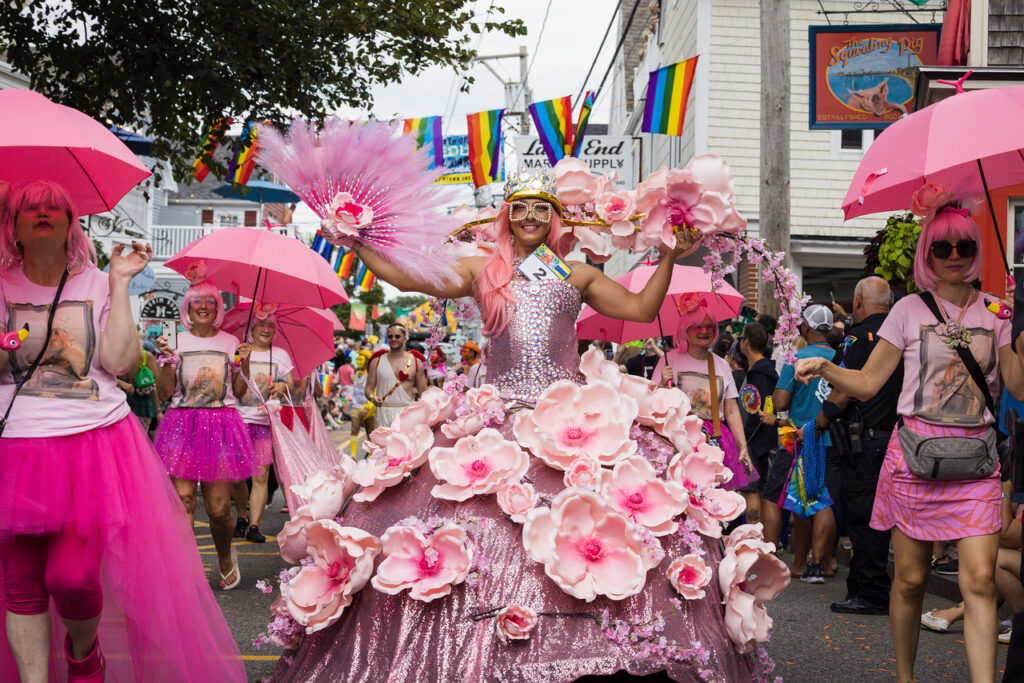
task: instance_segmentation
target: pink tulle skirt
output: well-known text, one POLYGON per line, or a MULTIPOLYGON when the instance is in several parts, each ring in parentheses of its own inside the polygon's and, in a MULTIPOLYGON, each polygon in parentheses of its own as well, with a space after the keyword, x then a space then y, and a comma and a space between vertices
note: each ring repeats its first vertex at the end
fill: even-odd
MULTIPOLYGON (((210 589, 183 507, 136 416, 130 415, 113 425, 74 435, 45 438, 0 438, 0 538, 20 534, 50 534, 73 522, 90 543, 99 543, 103 551, 100 568, 104 600, 98 640, 107 662, 106 681, 244 681, 245 675, 238 649, 210 589)), ((65 633, 58 619, 52 620, 50 681, 67 679, 62 647, 65 633)), ((0 629, 0 681, 19 680, 4 630, 0 629)))
POLYGON ((273 448, 271 432, 268 425, 249 423, 245 423, 248 432, 254 448, 256 463, 261 467, 268 466, 273 464, 273 448))
POLYGON ((170 475, 185 480, 208 482, 245 480, 259 470, 252 441, 239 413, 233 408, 202 409, 198 408, 174 408, 166 413, 157 430, 154 446, 170 475))
POLYGON ((724 455, 724 464, 733 474, 732 479, 720 487, 726 490, 737 490, 758 479, 759 475, 755 470, 748 474, 739 458, 739 449, 734 437, 729 429, 724 423, 720 423, 721 437, 712 437, 713 431, 713 422, 706 419, 703 423, 703 431, 708 437, 709 442, 722 448, 724 455))

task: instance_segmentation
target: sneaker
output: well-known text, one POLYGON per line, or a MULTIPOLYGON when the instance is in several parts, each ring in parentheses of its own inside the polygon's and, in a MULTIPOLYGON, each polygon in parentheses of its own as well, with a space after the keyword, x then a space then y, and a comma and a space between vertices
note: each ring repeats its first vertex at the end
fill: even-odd
POLYGON ((998 642, 1001 644, 1009 644, 1011 639, 1012 629, 1009 628, 1002 631, 998 634, 998 642))
POLYGON ((244 539, 246 535, 249 526, 249 522, 247 518, 238 517, 233 534, 233 538, 238 539, 244 539))
POLYGON ((934 573, 941 575, 951 575, 953 576, 958 575, 958 559, 953 559, 944 563, 936 564, 934 568, 934 573))
POLYGON ((252 543, 266 543, 266 537, 260 531, 257 525, 250 525, 245 534, 245 540, 246 540, 252 543))
POLYGON ((807 568, 801 577, 801 581, 812 584, 821 584, 825 583, 825 579, 823 575, 821 565, 809 562, 807 568))

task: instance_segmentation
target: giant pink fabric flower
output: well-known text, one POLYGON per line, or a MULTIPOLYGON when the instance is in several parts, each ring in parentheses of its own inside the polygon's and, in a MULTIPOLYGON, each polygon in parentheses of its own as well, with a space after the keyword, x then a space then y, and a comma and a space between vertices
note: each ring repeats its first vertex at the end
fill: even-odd
POLYGON ((400 483, 427 460, 430 449, 433 444, 433 432, 424 424, 418 424, 402 433, 392 427, 375 429, 372 433, 367 445, 371 452, 366 459, 359 461, 353 479, 363 488, 353 496, 354 501, 367 502, 375 500, 384 489, 400 483))
POLYGON ((495 627, 498 638, 505 644, 510 640, 523 640, 529 638, 530 633, 537 624, 538 616, 535 611, 527 607, 516 605, 511 605, 498 612, 495 621, 495 627))
POLYGON ((753 651, 758 642, 764 642, 769 639, 773 621, 768 615, 764 605, 750 595, 737 588, 732 590, 726 597, 724 608, 724 621, 727 634, 736 646, 737 650, 740 654, 745 654, 753 651))
POLYGON ((722 450, 705 443, 699 446, 696 450, 678 453, 670 463, 666 471, 667 479, 681 483, 688 494, 687 517, 698 523, 698 531, 708 537, 717 538, 721 536, 722 522, 733 520, 746 508, 742 494, 717 488, 723 477, 722 470, 728 471, 722 462, 722 450))
POLYGON ((536 492, 532 484, 525 482, 509 483, 500 488, 497 493, 496 499, 501 510, 510 517, 513 522, 521 524, 525 521, 529 511, 533 509, 538 499, 536 492))
POLYGON ((659 479, 649 461, 635 455, 616 464, 610 474, 603 479, 601 491, 605 499, 621 513, 637 524, 647 528, 654 536, 662 536, 676 531, 678 524, 673 519, 685 510, 687 493, 680 483, 659 479))
POLYGON ((534 410, 517 413, 513 431, 518 442, 551 467, 565 471, 578 457, 590 457, 605 466, 609 466, 636 452, 637 445, 630 437, 630 430, 637 413, 636 401, 631 397, 620 394, 612 385, 602 382, 580 386, 569 380, 561 380, 550 385, 539 397, 534 410))
POLYGON ((632 192, 611 192, 600 197, 595 204, 595 211, 602 220, 609 224, 611 235, 623 237, 630 237, 636 232, 631 219, 636 212, 635 199, 632 192))
POLYGON ((692 600, 704 598, 706 593, 703 589, 708 586, 712 578, 713 572, 701 556, 692 553, 676 559, 670 564, 666 572, 671 584, 685 599, 692 600))
POLYGON ((775 548, 774 544, 755 538, 747 538, 728 544, 719 567, 719 581, 724 595, 737 588, 753 596, 760 602, 767 602, 778 596, 790 583, 790 573, 785 563, 774 554, 775 548))
POLYGON ((587 457, 581 457, 573 461, 565 472, 563 478, 563 482, 566 487, 577 487, 591 489, 597 489, 601 486, 602 473, 603 471, 597 461, 587 457))
POLYGON ((664 416, 654 422, 653 427, 655 431, 668 439, 680 454, 685 455, 706 443, 706 438, 702 429, 702 420, 696 415, 683 411, 682 408, 691 409, 688 399, 685 404, 681 404, 678 409, 673 410, 669 409, 664 416))
POLYGON ((393 595, 409 588, 412 599, 428 602, 449 595, 453 586, 461 583, 466 579, 472 559, 472 555, 465 530, 457 525, 448 523, 426 537, 418 529, 408 526, 393 526, 387 529, 381 538, 385 556, 372 580, 373 587, 379 591, 393 595))
POLYGON ((604 236, 603 229, 595 226, 573 226, 573 234, 578 241, 580 250, 586 254, 596 263, 605 263, 613 254, 611 246, 604 236))
POLYGON ((356 483, 352 478, 339 471, 330 473, 319 470, 309 474, 301 485, 292 485, 291 489, 300 498, 304 500, 313 519, 334 519, 347 499, 355 489, 356 483))
POLYGON ((287 562, 294 564, 298 563, 307 556, 308 539, 306 533, 306 528, 314 519, 308 505, 303 505, 296 510, 291 517, 283 526, 277 537, 281 557, 287 562))
MULTIPOLYGON (((638 410, 636 420, 638 424, 654 427, 663 426, 672 416, 678 416, 677 421, 681 429, 683 420, 690 409, 689 401, 684 392, 677 389, 652 388, 652 383, 644 378, 620 372, 618 364, 604 358, 603 354, 595 349, 590 349, 581 356, 580 370, 587 379, 588 383, 605 382, 613 386, 618 392, 631 397, 637 401, 638 410)), ((687 435, 693 431, 687 427, 687 435)), ((698 421, 697 431, 699 432, 699 419, 693 418, 698 421)))
POLYGON ((507 483, 517 482, 526 472, 529 464, 528 455, 514 442, 506 439, 496 430, 487 427, 474 436, 463 437, 450 448, 436 447, 429 453, 429 464, 434 475, 441 483, 434 486, 431 492, 434 497, 448 500, 463 501, 475 495, 494 493, 507 483))
POLYGON ((451 439, 458 439, 473 435, 480 431, 487 423, 488 418, 485 414, 479 413, 471 413, 460 417, 449 420, 441 425, 441 432, 447 437, 451 439))
POLYGON ((375 537, 355 527, 343 527, 332 520, 316 520, 305 529, 308 540, 307 554, 313 559, 313 564, 303 567, 287 585, 286 603, 288 611, 297 622, 306 627, 306 633, 314 633, 336 622, 350 603, 353 595, 363 588, 373 572, 374 559, 381 549, 381 542, 375 537))
POLYGON ((441 427, 442 433, 447 437, 455 440, 475 434, 487 424, 494 417, 504 412, 504 403, 496 386, 489 384, 485 384, 478 387, 472 388, 467 391, 464 398, 467 412, 444 423, 441 427))
POLYGON ((563 205, 569 205, 584 204, 595 199, 599 185, 600 177, 592 173, 586 163, 576 157, 564 157, 557 162, 552 171, 555 177, 556 191, 558 199, 563 205))
MULTIPOLYGON (((423 419, 426 424, 431 427, 448 419, 452 414, 454 407, 454 396, 437 387, 429 387, 415 403, 421 405, 427 410, 423 419)), ((400 416, 405 415, 407 411, 411 412, 401 423, 404 428, 413 426, 415 418, 410 410, 411 405, 401 411, 400 416)))
POLYGON ((373 210, 370 206, 357 203, 352 195, 346 192, 340 192, 335 195, 328 207, 328 211, 321 223, 321 227, 327 239, 333 243, 338 243, 344 239, 358 237, 360 229, 367 227, 371 224, 374 216, 373 210))
POLYGON ((589 602, 601 594, 617 601, 641 592, 645 582, 646 567, 643 557, 643 541, 635 526, 608 504, 597 493, 577 488, 563 489, 554 499, 551 508, 536 508, 530 512, 523 530, 523 543, 527 553, 533 560, 544 564, 546 574, 566 593, 589 602))

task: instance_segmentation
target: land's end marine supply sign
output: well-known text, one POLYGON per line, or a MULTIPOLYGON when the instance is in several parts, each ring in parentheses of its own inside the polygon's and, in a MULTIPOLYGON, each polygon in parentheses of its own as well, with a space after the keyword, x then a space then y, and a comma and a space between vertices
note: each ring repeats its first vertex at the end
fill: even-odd
MULTIPOLYGON (((636 184, 634 161, 634 139, 628 136, 611 136, 589 135, 584 139, 583 146, 578 157, 586 162, 591 171, 597 174, 603 174, 613 171, 617 173, 616 188, 620 190, 631 190, 636 184)), ((530 170, 547 169, 551 168, 539 138, 535 136, 520 136, 515 138, 515 148, 518 165, 530 170)))

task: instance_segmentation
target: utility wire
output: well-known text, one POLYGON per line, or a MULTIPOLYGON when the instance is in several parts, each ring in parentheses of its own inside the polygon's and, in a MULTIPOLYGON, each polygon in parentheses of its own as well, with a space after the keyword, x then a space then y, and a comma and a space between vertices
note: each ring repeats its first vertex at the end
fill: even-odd
MULTIPOLYGON (((442 138, 448 134, 450 125, 461 90, 456 88, 459 77, 458 73, 454 75, 449 92, 449 98, 451 101, 451 105, 448 109, 448 99, 446 99, 446 106, 445 115, 443 119, 443 129, 442 138), (451 97, 454 91, 454 98, 451 97)), ((484 31, 481 31, 476 42, 474 49, 474 53, 478 51, 484 36, 484 31)), ((494 4, 495 0, 491 0, 485 16, 489 16, 494 4)))
POLYGON ((621 37, 609 63, 608 67, 602 79, 600 84, 595 92, 595 100, 599 95, 615 63, 617 57, 622 47, 635 16, 641 0, 635 0, 634 4, 621 37))
POLYGON ((619 1, 612 13, 612 16, 599 46, 578 94, 573 103, 574 110, 584 92, 588 80, 600 55, 611 28, 614 24, 621 6, 621 0, 619 1))
MULTIPOLYGON (((552 0, 548 0, 548 2, 534 49, 528 65, 526 73, 521 81, 519 90, 516 95, 512 100, 513 105, 517 101, 522 94, 528 81, 528 77, 531 71, 539 50, 539 46, 543 37, 552 4, 552 0)), ((524 101, 524 111, 526 108, 524 101)))

